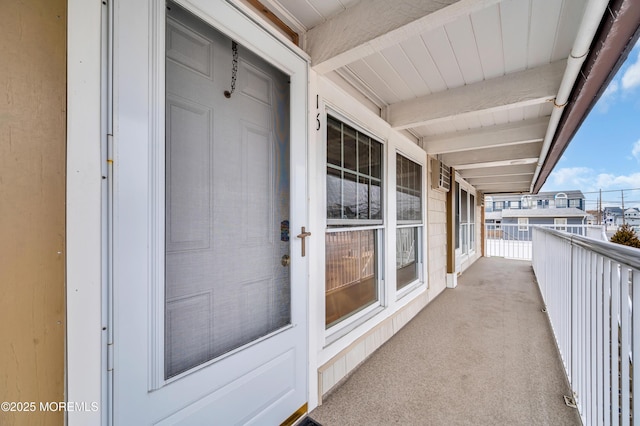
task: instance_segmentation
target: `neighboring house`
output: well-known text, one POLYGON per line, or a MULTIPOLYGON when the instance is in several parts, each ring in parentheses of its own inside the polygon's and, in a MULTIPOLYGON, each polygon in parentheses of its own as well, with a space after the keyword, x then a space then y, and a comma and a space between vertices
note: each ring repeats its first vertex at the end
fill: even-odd
POLYGON ((511 233, 513 238, 530 239, 530 225, 545 225, 554 226, 558 229, 564 230, 564 225, 586 225, 589 215, 582 209, 585 204, 585 198, 581 191, 575 190, 571 191, 542 192, 535 195, 494 195, 485 197, 485 222, 488 226, 487 230, 498 230, 500 224, 503 224, 501 236, 507 236, 511 233))
POLYGON ((577 208, 569 207, 565 208, 533 209, 508 209, 502 211, 502 228, 504 233, 512 232, 514 236, 521 240, 531 240, 531 227, 535 225, 542 225, 551 226, 559 230, 567 230, 572 225, 586 225, 587 216, 586 212, 577 208))
POLYGON ((620 207, 605 207, 603 210, 604 224, 608 227, 613 226, 617 226, 618 222, 622 223, 623 211, 620 207))
POLYGON ((629 224, 636 232, 640 232, 640 210, 637 208, 629 208, 624 211, 623 217, 621 216, 616 217, 615 221, 615 225, 618 226, 622 225, 624 223, 629 224))
POLYGON ((534 195, 529 194, 521 195, 493 195, 485 197, 485 208, 487 212, 496 211, 500 211, 506 209, 537 209, 560 208, 575 208, 585 210, 585 198, 583 192, 576 190, 570 191, 541 192, 534 195))
MULTIPOLYGON (((638 25, 632 0, 600 2, 570 1, 515 0, 511 1, 309 1, 178 0, 172 2, 141 0, 36 0, 5 3, 0 19, 1 70, 0 151, 2 324, 0 367, 2 401, 64 401, 87 404, 69 412, 0 413, 0 423, 92 425, 211 424, 293 424, 416 315, 482 255, 483 194, 536 193, 541 188, 579 126, 637 38, 638 25)), ((502 215, 528 205, 553 213, 580 208, 558 193, 551 199, 516 199, 502 215)))
POLYGON ((601 221, 603 217, 602 213, 601 213, 597 210, 587 210, 586 212, 588 216, 587 217, 587 225, 596 225, 603 224, 599 222, 601 221))

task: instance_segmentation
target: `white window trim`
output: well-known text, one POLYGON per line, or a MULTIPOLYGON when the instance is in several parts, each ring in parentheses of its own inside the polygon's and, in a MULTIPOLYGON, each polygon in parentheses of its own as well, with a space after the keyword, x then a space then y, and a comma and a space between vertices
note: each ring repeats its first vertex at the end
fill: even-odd
POLYGON ((554 229, 559 230, 566 230, 567 224, 567 218, 554 218, 554 229))
MULTIPOLYGON (((377 267, 378 280, 376 284, 378 292, 378 301, 329 327, 324 326, 324 347, 332 344, 384 310, 386 303, 386 290, 384 271, 386 239, 385 233, 388 221, 387 215, 388 191, 387 169, 388 165, 387 151, 389 142, 384 138, 366 129, 356 121, 346 116, 331 106, 324 104, 324 119, 321 123, 323 156, 320 160, 322 167, 323 192, 322 197, 326 200, 322 204, 322 217, 325 228, 322 239, 322 252, 326 253, 326 245, 324 236, 326 233, 345 232, 376 229, 377 238, 376 248, 378 252, 377 267), (326 213, 327 207, 326 203, 327 189, 326 185, 327 173, 327 120, 329 116, 351 127, 357 131, 381 143, 382 168, 381 179, 381 191, 382 199, 381 206, 382 220, 334 219, 328 219, 326 213), (345 226, 351 224, 356 226, 345 226)), ((326 322, 326 293, 323 285, 322 324, 326 322)), ((322 255, 322 281, 326 286, 326 254, 322 255)))
MULTIPOLYGON (((396 300, 400 300, 417 288, 421 287, 425 282, 425 275, 423 257, 423 250, 425 250, 424 239, 424 235, 425 229, 424 224, 413 224, 409 225, 398 225, 395 229, 412 228, 418 228, 418 240, 417 245, 419 249, 416 253, 416 261, 418 264, 418 278, 412 281, 399 290, 397 288, 397 281, 395 288, 396 300)), ((397 274, 397 266, 393 272, 397 274)))
POLYGON ((529 219, 527 218, 518 218, 518 231, 523 232, 528 231, 529 229, 529 219))

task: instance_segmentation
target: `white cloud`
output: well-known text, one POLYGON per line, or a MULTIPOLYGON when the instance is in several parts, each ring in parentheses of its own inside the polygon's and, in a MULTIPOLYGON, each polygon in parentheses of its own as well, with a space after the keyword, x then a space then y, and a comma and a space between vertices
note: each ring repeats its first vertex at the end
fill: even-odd
MULTIPOLYGON (((600 190, 610 190, 621 189, 640 188, 640 173, 635 173, 628 175, 616 175, 609 173, 597 173, 592 169, 585 167, 575 167, 571 168, 560 168, 551 173, 544 187, 544 191, 563 190, 567 190, 578 189, 584 192, 594 192, 600 190)), ((640 143, 636 143, 638 150, 640 157, 640 143)))
POLYGON ((629 66, 622 76, 621 82, 623 90, 629 90, 634 88, 640 85, 640 53, 639 51, 635 62, 629 66))
POLYGON ((617 175, 603 173, 598 175, 596 183, 596 187, 603 189, 625 189, 636 188, 640 187, 640 173, 635 173, 630 175, 626 175, 616 176, 617 175))
POLYGON ((634 156, 639 163, 640 163, 640 140, 637 140, 633 146, 632 151, 633 158, 634 156))
POLYGON ((561 168, 551 173, 550 178, 553 179, 553 182, 558 185, 565 185, 570 183, 581 182, 581 183, 589 179, 589 175, 593 172, 591 169, 584 167, 575 167, 571 168, 561 168))

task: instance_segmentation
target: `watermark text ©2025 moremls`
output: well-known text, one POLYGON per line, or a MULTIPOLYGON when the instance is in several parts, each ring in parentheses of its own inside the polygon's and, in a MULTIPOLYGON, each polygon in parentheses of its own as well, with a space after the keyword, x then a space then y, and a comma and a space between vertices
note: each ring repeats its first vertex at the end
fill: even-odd
POLYGON ((84 401, 80 402, 64 401, 34 402, 36 401, 18 402, 10 402, 6 401, 1 403, 0 404, 0 411, 5 412, 87 412, 95 412, 99 411, 99 406, 98 402, 90 402, 84 401))

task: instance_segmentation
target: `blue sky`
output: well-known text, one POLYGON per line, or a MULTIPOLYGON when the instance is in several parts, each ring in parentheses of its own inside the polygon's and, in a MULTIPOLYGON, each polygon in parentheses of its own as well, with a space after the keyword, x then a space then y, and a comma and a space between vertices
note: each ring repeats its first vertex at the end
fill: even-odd
POLYGON ((603 190, 603 205, 620 205, 622 198, 620 189, 638 189, 624 192, 625 206, 640 206, 640 42, 637 42, 627 59, 598 102, 581 126, 543 187, 541 191, 554 191, 579 189, 585 193, 589 209, 596 209, 598 195, 596 191, 603 190))

